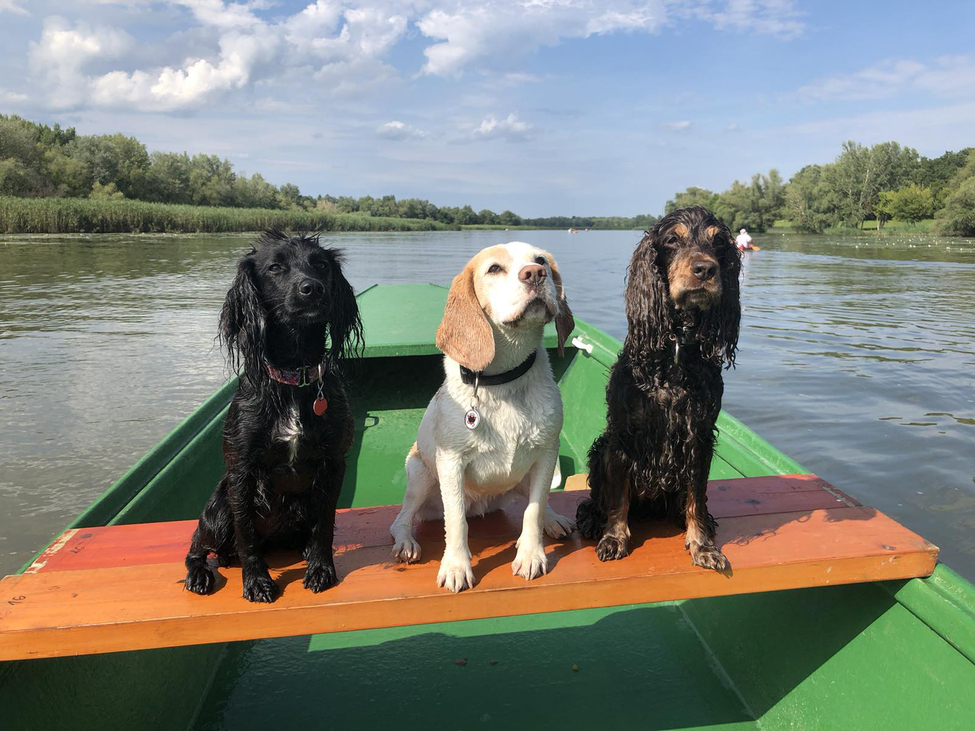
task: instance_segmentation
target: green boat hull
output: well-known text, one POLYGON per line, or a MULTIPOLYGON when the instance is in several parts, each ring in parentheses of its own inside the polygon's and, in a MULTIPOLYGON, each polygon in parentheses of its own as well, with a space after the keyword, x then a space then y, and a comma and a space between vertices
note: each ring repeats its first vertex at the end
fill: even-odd
MULTIPOLYGON (((0 664, 0 707, 5 729, 97 728, 130 729, 363 728, 477 727, 534 728, 568 727, 828 729, 972 729, 975 723, 975 587, 940 564, 929 579, 799 590, 348 633, 0 664)), ((373 287, 360 295, 368 345, 366 361, 351 390, 358 430, 340 503, 343 507, 399 503, 405 490, 404 460, 427 402, 442 380, 441 359, 431 342, 447 290, 433 286, 373 287), (389 312, 409 312, 409 318, 389 318, 389 312)), ((223 472, 220 430, 236 384, 231 380, 85 511, 72 525, 85 526, 194 518, 223 472)), ((604 386, 620 342, 578 320, 576 334, 593 352, 571 348, 557 356, 553 331, 545 336, 566 408, 560 462, 563 477, 585 470, 586 450, 605 423, 604 386)), ((723 413, 711 478, 799 473, 807 471, 728 415, 723 413)))

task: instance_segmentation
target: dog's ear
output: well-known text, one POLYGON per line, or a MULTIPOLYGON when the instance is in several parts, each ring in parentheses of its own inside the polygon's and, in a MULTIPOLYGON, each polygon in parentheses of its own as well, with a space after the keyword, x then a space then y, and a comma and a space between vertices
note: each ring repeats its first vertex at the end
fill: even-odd
POLYGON ((357 360, 362 357, 364 342, 363 327, 357 302, 353 288, 343 274, 341 266, 341 251, 331 249, 333 266, 331 277, 331 313, 329 321, 329 357, 334 363, 343 360, 357 360))
POLYGON ((564 345, 574 328, 574 320, 571 309, 568 304, 562 279, 556 262, 550 254, 548 259, 551 266, 553 282, 556 288, 558 311, 555 318, 555 322, 558 339, 558 355, 564 355, 564 345))
POLYGON ((625 295, 625 309, 628 322, 627 343, 636 349, 634 362, 645 362, 652 353, 658 353, 669 347, 669 338, 673 331, 672 306, 669 299, 667 285, 661 270, 665 265, 657 245, 660 232, 656 227, 647 232, 635 250, 628 269, 628 280, 625 295))
POLYGON ((255 280, 253 250, 239 261, 235 278, 228 292, 220 313, 218 338, 227 351, 228 360, 233 370, 239 374, 242 367, 253 378, 265 373, 265 347, 266 313, 255 280))
POLYGON ((448 295, 443 318, 436 334, 436 346, 450 357, 467 368, 476 372, 484 370, 494 360, 495 350, 493 330, 477 298, 474 283, 474 268, 469 263, 463 271, 454 278, 448 295))
POLYGON ((731 368, 735 362, 741 317, 740 292, 741 253, 733 240, 730 230, 726 228, 722 234, 726 239, 725 245, 721 248, 720 266, 722 281, 722 295, 718 310, 718 339, 727 367, 731 368))

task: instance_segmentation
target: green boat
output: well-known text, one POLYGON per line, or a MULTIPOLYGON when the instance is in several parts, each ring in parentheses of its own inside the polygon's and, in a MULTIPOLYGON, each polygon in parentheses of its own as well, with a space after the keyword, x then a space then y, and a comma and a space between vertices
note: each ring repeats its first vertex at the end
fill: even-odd
MULTIPOLYGON (((767 591, 757 582, 775 571, 735 576, 736 584, 714 585, 713 596, 636 604, 594 600, 590 609, 562 598, 568 610, 527 613, 497 597, 490 617, 426 624, 424 618, 405 614, 388 627, 311 635, 295 625, 284 637, 164 647, 0 663, 0 726, 4 729, 81 729, 416 728, 887 729, 975 729, 975 587, 939 563, 928 577, 827 586, 810 572, 821 564, 807 563, 802 580, 821 585, 767 591)), ((403 463, 425 407, 442 380, 441 356, 432 343, 448 290, 431 284, 372 287, 359 294, 367 341, 366 360, 350 391, 358 430, 339 507, 362 508, 398 504, 406 487, 403 463)), ((223 419, 237 384, 230 380, 75 520, 72 529, 194 519, 223 472, 221 437, 223 419)), ((545 337, 566 409, 559 467, 564 478, 586 472, 586 449, 605 424, 604 386, 620 342, 578 319, 572 347, 559 357, 553 328, 545 337)), ((806 474, 806 470, 727 414, 721 414, 712 481, 806 474)), ((0 658, 5 620, 25 597, 0 595, 0 658)), ((837 492, 834 499, 854 510, 857 503, 837 492)), ((40 557, 22 569, 20 578, 44 563, 40 557)), ((123 606, 128 598, 123 585, 116 600, 123 606)), ((476 596, 477 589, 446 600, 476 596)))

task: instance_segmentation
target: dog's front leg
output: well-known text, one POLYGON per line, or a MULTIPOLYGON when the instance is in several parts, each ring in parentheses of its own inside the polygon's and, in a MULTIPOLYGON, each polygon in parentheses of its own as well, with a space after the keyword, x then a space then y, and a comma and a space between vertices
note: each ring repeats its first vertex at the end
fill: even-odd
POLYGON ((459 456, 440 450, 437 456, 437 468, 444 511, 445 539, 445 549, 438 574, 438 586, 445 587, 455 593, 474 586, 474 579, 468 540, 468 527, 466 517, 466 506, 464 476, 465 467, 459 456))
POLYGON ((686 528, 685 547, 690 553, 694 565, 723 572, 730 568, 730 563, 714 542, 717 524, 707 509, 706 478, 702 478, 688 490, 685 511, 686 528))
POLYGON ((254 469, 239 469, 228 473, 228 500, 234 520, 235 542, 242 569, 243 597, 253 602, 273 602, 279 592, 278 587, 271 578, 259 541, 255 524, 257 496, 262 487, 266 485, 266 475, 254 469))
POLYGON ((553 476, 558 457, 558 447, 555 446, 544 452, 532 469, 529 481, 528 502, 523 518, 523 528, 517 543, 517 553, 512 565, 512 573, 530 580, 547 573, 547 558, 545 554, 542 536, 544 528, 549 494, 553 476))
POLYGON ((326 460, 316 474, 312 489, 320 491, 318 516, 312 528, 304 553, 307 563, 303 586, 316 594, 337 584, 337 574, 334 564, 333 549, 335 514, 338 497, 343 483, 346 467, 344 457, 337 460, 326 460))

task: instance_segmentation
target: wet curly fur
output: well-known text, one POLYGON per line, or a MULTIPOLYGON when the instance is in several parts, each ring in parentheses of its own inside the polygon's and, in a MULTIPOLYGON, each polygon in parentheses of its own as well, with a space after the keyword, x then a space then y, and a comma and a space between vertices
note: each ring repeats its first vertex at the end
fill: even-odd
POLYGON ((362 355, 362 326, 353 289, 342 273, 340 251, 321 247, 317 235, 291 235, 269 230, 259 238, 254 248, 239 261, 237 272, 220 314, 219 339, 227 350, 229 362, 239 376, 239 383, 225 422, 223 447, 227 470, 204 508, 187 555, 185 588, 201 595, 213 591, 216 580, 206 560, 212 552, 220 565, 241 562, 244 598, 257 602, 272 602, 280 589, 271 579, 264 552, 276 547, 302 550, 307 563, 303 586, 317 593, 337 583, 332 551, 335 509, 345 472, 345 458, 353 440, 353 421, 339 366, 362 355), (268 376, 267 363, 286 370, 321 364, 327 365, 321 384, 329 406, 322 417, 312 411, 319 384, 302 387, 279 383, 268 376))
POLYGON ((605 432, 594 441, 589 453, 590 497, 577 507, 578 528, 586 538, 597 541, 597 555, 602 561, 624 558, 629 552, 628 516, 670 518, 686 531, 686 543, 694 564, 721 571, 730 566, 713 541, 717 524, 706 508, 706 484, 716 436, 715 422, 720 409, 723 390, 722 368, 734 365, 740 324, 739 279, 741 260, 728 229, 703 207, 678 209, 661 219, 638 244, 630 263, 625 297, 628 333, 607 385, 608 424, 605 432))

